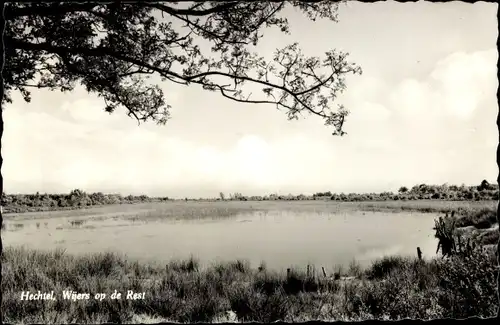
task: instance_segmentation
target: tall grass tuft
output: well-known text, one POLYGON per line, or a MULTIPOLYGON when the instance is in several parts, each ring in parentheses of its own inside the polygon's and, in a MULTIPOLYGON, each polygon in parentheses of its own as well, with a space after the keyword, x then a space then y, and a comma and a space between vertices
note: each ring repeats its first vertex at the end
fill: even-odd
POLYGON ((393 271, 401 269, 402 266, 408 263, 408 259, 401 256, 386 256, 375 260, 372 264, 370 268, 366 270, 366 275, 368 279, 381 279, 385 278, 390 275, 393 271))
POLYGON ((200 261, 194 257, 192 255, 189 259, 185 260, 174 260, 165 266, 167 270, 171 270, 179 272, 196 272, 199 270, 200 266, 200 261))

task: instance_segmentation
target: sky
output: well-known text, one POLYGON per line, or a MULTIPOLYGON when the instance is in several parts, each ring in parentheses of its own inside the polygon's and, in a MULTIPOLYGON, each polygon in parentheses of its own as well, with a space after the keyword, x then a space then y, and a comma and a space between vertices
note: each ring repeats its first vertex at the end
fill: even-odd
POLYGON ((340 7, 338 24, 327 20, 309 21, 304 15, 291 9, 285 13, 290 23, 290 36, 269 30, 258 46, 259 54, 270 55, 278 48, 297 41, 306 55, 320 55, 333 48, 349 52, 349 60, 361 66, 364 74, 347 78, 347 90, 337 100, 351 112, 345 123, 346 137, 335 137, 322 120, 312 116, 289 122, 285 114, 268 105, 239 104, 198 88, 160 83, 171 106, 172 119, 162 126, 151 123, 139 125, 120 110, 112 114, 104 113, 102 100, 79 87, 70 93, 33 91, 31 103, 25 103, 18 94, 3 112, 5 126, 2 142, 4 189, 5 193, 64 193, 76 188, 89 192, 105 192, 176 197, 217 197, 220 192, 250 195, 315 193, 319 191, 346 192, 371 192, 396 191, 401 186, 420 184, 478 184, 484 179, 494 183, 498 172, 495 159, 498 131, 495 123, 498 112, 497 91, 497 4, 484 2, 404 3, 389 1, 373 3, 350 2, 340 7))

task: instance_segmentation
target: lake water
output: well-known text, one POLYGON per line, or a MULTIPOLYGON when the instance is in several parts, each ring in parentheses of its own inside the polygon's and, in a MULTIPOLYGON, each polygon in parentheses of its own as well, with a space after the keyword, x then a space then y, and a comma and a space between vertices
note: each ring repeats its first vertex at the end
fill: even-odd
POLYGON ((223 217, 216 214, 221 205, 210 210, 210 203, 205 203, 202 208, 189 210, 181 205, 157 205, 115 208, 114 212, 105 209, 83 210, 76 212, 39 213, 32 218, 21 215, 4 220, 6 227, 2 232, 3 246, 20 245, 41 249, 65 248, 68 253, 82 253, 112 251, 125 253, 131 258, 146 261, 166 262, 174 258, 187 258, 192 255, 200 259, 202 263, 225 260, 246 259, 256 268, 263 260, 269 268, 280 269, 292 266, 304 267, 308 264, 331 269, 337 265, 348 265, 354 258, 364 266, 375 258, 391 254, 416 255, 416 247, 420 246, 425 257, 434 256, 436 244, 432 229, 436 215, 423 213, 364 212, 353 209, 323 208, 305 209, 295 203, 286 203, 260 208, 255 202, 251 208, 240 209, 234 204, 227 208, 223 217))

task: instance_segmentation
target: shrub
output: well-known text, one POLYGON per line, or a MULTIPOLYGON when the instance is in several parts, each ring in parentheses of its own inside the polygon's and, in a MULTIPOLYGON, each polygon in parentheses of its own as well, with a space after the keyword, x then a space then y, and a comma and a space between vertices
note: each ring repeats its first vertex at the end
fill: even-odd
POLYGON ((457 214, 460 214, 460 218, 457 219, 456 226, 461 227, 473 226, 478 229, 485 229, 490 228, 493 224, 497 223, 496 209, 487 208, 483 208, 479 210, 471 210, 459 209, 457 214))
POLYGON ((444 317, 464 318, 477 315, 488 317, 496 315, 497 307, 494 302, 498 300, 497 293, 496 279, 498 270, 498 266, 494 258, 489 254, 485 253, 482 247, 475 247, 469 256, 457 255, 453 256, 448 260, 444 260, 438 261, 439 269, 439 304, 444 308, 444 317))
POLYGON ((369 279, 382 279, 390 275, 392 271, 399 268, 406 262, 405 258, 398 256, 387 256, 380 259, 375 260, 372 264, 370 268, 366 270, 366 274, 369 279))

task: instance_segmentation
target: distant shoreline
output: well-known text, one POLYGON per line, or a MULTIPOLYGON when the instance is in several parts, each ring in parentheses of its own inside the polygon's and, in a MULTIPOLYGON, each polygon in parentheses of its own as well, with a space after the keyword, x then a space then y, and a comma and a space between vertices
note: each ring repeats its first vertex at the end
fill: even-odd
MULTIPOLYGON (((411 205, 405 206, 404 203, 416 202, 420 202, 424 203, 428 202, 457 203, 473 202, 480 203, 495 202, 498 200, 489 199, 469 201, 465 200, 426 199, 411 199, 399 200, 395 199, 363 200, 344 201, 321 198, 323 199, 305 200, 287 200, 283 199, 263 200, 244 200, 239 202, 276 202, 321 201, 335 203, 349 203, 366 204, 366 208, 370 208, 370 203, 374 204, 373 208, 377 211, 387 209, 391 210, 396 209, 419 212, 447 212, 441 207, 432 208, 430 207, 421 207, 417 206, 413 207, 411 205), (384 203, 391 204, 401 203, 394 207, 386 206, 377 206, 384 203)), ((231 203, 236 203, 240 201, 236 200, 224 200, 224 201, 213 199, 193 199, 183 200, 178 199, 160 200, 155 199, 147 201, 139 201, 112 203, 95 205, 63 207, 53 206, 2 206, 2 216, 10 216, 14 214, 22 214, 44 212, 77 211, 116 206, 125 205, 132 205, 177 202, 197 202, 204 203, 216 202, 220 203, 224 202, 231 203)))
POLYGON ((334 193, 330 191, 320 192, 310 195, 301 194, 295 195, 290 194, 284 195, 279 194, 259 195, 248 196, 238 192, 232 193, 219 193, 218 197, 206 198, 191 198, 175 199, 167 197, 150 197, 146 195, 130 195, 124 196, 116 193, 106 194, 101 192, 87 193, 79 189, 72 190, 69 194, 50 194, 46 193, 24 194, 9 194, 3 193, 1 198, 2 214, 86 209, 90 207, 97 207, 124 204, 153 203, 173 201, 198 202, 229 201, 249 201, 253 202, 266 201, 313 201, 358 202, 403 201, 419 201, 423 200, 444 201, 494 201, 499 200, 499 186, 484 180, 477 186, 455 185, 437 185, 419 184, 409 188, 404 186, 400 187, 397 193, 390 192, 372 193, 334 193))

